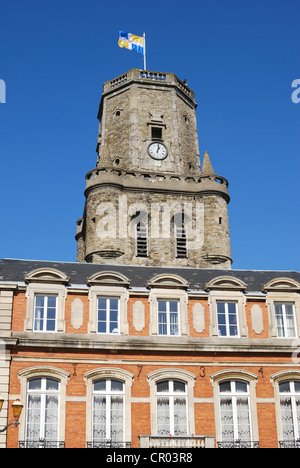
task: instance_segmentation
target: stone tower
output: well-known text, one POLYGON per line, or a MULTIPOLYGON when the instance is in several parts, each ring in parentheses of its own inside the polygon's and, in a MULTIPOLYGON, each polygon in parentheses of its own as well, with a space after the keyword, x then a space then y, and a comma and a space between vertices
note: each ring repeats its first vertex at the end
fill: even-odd
POLYGON ((193 91, 173 74, 133 70, 105 83, 98 113, 99 127, 97 150, 97 167, 87 173, 85 194, 86 200, 83 217, 77 221, 77 261, 112 264, 231 269, 231 253, 227 205, 229 200, 227 179, 214 173, 209 156, 205 152, 201 171, 200 165, 196 118, 196 103, 193 91))

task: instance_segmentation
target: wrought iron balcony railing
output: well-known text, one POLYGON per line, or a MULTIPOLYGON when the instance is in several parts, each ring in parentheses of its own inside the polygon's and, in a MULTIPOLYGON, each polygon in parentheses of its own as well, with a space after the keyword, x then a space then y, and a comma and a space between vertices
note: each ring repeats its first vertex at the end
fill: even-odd
POLYGON ((296 439, 298 440, 287 440, 279 441, 279 444, 280 448, 292 448, 292 449, 296 448, 300 449, 300 439, 296 439))
POLYGON ((86 442, 87 448, 108 448, 106 449, 115 448, 131 448, 131 442, 118 441, 114 441, 110 439, 105 439, 107 440, 95 440, 86 442))
POLYGON ((37 439, 39 440, 31 440, 19 441, 19 448, 52 448, 65 448, 65 442, 63 441, 58 441, 42 439, 37 439))
POLYGON ((231 441, 230 440, 226 441, 218 442, 217 443, 218 448, 226 448, 224 449, 233 448, 244 448, 248 449, 253 448, 259 448, 259 443, 258 441, 246 440, 235 440, 231 441))

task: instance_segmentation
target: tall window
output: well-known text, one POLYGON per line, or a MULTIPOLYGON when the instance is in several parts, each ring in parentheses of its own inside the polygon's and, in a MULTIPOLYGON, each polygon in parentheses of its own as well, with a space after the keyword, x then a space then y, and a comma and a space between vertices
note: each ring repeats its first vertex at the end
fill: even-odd
POLYGON ((104 446, 109 443, 118 444, 124 443, 125 425, 125 419, 124 414, 125 408, 124 401, 125 393, 124 384, 122 381, 111 379, 102 379, 94 382, 93 387, 93 444, 99 446, 104 446))
POLYGON ((25 428, 26 439, 25 443, 27 447, 36 447, 45 441, 49 444, 47 445, 55 448, 58 444, 59 438, 59 404, 60 384, 58 380, 42 377, 44 378, 33 378, 28 381, 27 396, 26 429, 25 428))
POLYGON ((249 384, 245 382, 237 380, 232 381, 226 381, 219 384, 220 402, 221 425, 222 441, 230 441, 232 442, 237 440, 248 441, 252 439, 250 407, 250 403, 249 384))
POLYGON ((174 216, 174 232, 175 236, 176 256, 178 258, 187 258, 188 256, 187 243, 187 236, 185 222, 184 217, 182 213, 180 213, 174 216))
POLYGON ((287 381, 279 384, 280 404, 281 411, 281 415, 283 438, 286 441, 294 441, 300 438, 300 381, 287 381))
POLYGON ((239 335, 238 318, 238 306, 237 302, 228 302, 218 301, 217 304, 218 331, 219 337, 233 337, 239 335))
POLYGON ((172 435, 175 436, 186 436, 188 429, 187 406, 187 396, 186 383, 181 381, 173 380, 164 380, 156 384, 157 404, 157 435, 168 436, 172 435))
POLYGON ((148 214, 142 211, 138 211, 132 218, 132 222, 134 223, 135 235, 135 255, 138 257, 148 257, 148 214))
POLYGON ((173 336, 180 335, 179 318, 179 301, 175 300, 158 300, 158 335, 166 335, 173 336))
POLYGON ((280 338, 297 338, 296 327, 296 323, 294 307, 294 303, 281 303, 277 302, 275 305, 275 315, 277 331, 277 336, 280 338))
POLYGON ((57 295, 35 295, 34 314, 34 331, 49 332, 56 332, 57 303, 57 295))
POLYGON ((114 334, 118 334, 120 329, 119 322, 119 316, 120 316, 119 312, 120 302, 118 298, 110 298, 98 297, 98 302, 97 311, 98 315, 97 324, 97 329, 98 333, 114 334))

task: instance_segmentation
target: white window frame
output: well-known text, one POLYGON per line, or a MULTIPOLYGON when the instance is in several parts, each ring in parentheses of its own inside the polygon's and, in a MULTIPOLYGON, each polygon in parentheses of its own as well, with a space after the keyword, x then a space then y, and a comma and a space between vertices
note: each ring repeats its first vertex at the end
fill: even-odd
POLYGON ((179 336, 181 335, 180 330, 180 301, 177 299, 170 299, 158 298, 157 303, 157 313, 158 335, 161 336, 179 336), (161 302, 165 302, 166 304, 166 313, 165 311, 166 317, 167 333, 160 333, 160 328, 161 322, 159 322, 159 314, 163 312, 159 312, 159 303, 161 302), (178 333, 174 334, 171 334, 171 313, 175 313, 174 312, 170 312, 170 302, 175 302, 177 305, 177 312, 176 310, 177 318, 177 323, 178 333))
POLYGON ((182 435, 183 437, 188 435, 188 429, 189 425, 188 420, 188 412, 187 389, 187 383, 178 379, 164 379, 156 382, 156 411, 157 417, 156 426, 158 429, 158 400, 164 398, 168 399, 169 403, 169 430, 168 435, 175 436, 181 436, 175 433, 175 417, 174 400, 179 397, 180 398, 184 398, 185 400, 186 423, 185 434, 182 435), (175 381, 179 382, 183 384, 185 388, 184 392, 174 392, 174 383, 175 381), (157 388, 158 384, 163 382, 167 382, 169 391, 165 392, 158 392, 157 388))
MULTIPOLYGON (((238 407, 237 400, 240 398, 247 400, 248 405, 249 427, 250 431, 250 441, 252 441, 252 426, 251 407, 250 396, 249 383, 245 381, 241 380, 234 379, 232 380, 226 380, 219 383, 219 395, 220 417, 221 415, 221 398, 231 399, 232 405, 233 429, 233 439, 224 439, 222 434, 223 432, 222 423, 222 419, 220 419, 221 433, 223 442, 232 442, 238 440, 244 440, 239 437, 238 411, 238 407), (241 382, 247 386, 247 392, 236 392, 236 383, 241 382), (230 383, 230 391, 226 392, 220 392, 220 385, 223 383, 230 383)), ((248 441, 249 439, 245 439, 248 441)))
POLYGON ((188 423, 187 436, 192 436, 195 432, 195 416, 194 412, 195 408, 194 389, 196 375, 182 369, 176 368, 161 368, 148 374, 147 378, 150 388, 150 403, 151 425, 151 436, 157 436, 157 388, 156 386, 157 382, 168 380, 174 380, 183 382, 186 384, 187 418, 188 423))
MULTIPOLYGON (((26 317, 24 323, 24 330, 28 331, 41 333, 42 331, 34 331, 35 311, 35 298, 37 295, 48 296, 57 296, 56 309, 56 332, 65 332, 65 303, 67 295, 67 290, 64 285, 56 284, 31 283, 27 288, 26 295, 27 300, 26 309, 26 317)), ((53 333, 53 331, 44 331, 44 333, 53 333)))
MULTIPOLYGON (((32 441, 27 438, 28 417, 29 405, 29 399, 30 395, 39 395, 41 398, 40 413, 39 436, 39 440, 45 440, 46 416, 46 397, 49 395, 53 395, 57 396, 57 408, 58 412, 57 419, 57 438, 52 442, 59 442, 59 435, 60 423, 59 425, 60 417, 60 381, 51 377, 35 377, 27 380, 27 386, 26 412, 25 435, 25 443, 32 441), (41 388, 36 390, 29 390, 29 385, 31 381, 37 379, 41 379, 41 388), (47 380, 55 380, 58 384, 58 390, 46 390, 46 384, 47 380)), ((51 442, 51 439, 48 441, 51 442)))
POLYGON ((217 311, 218 333, 219 338, 238 338, 240 337, 239 326, 239 317, 238 302, 236 301, 222 300, 218 300, 216 301, 217 311), (228 304, 230 303, 235 305, 235 309, 236 323, 237 333, 233 335, 230 334, 230 326, 231 326, 229 322, 229 309, 228 304), (225 311, 225 319, 226 335, 221 335, 220 332, 219 328, 220 326, 224 326, 224 324, 219 324, 219 317, 218 304, 220 304, 221 303, 225 304, 224 305, 225 311))
MULTIPOLYGON (((290 440, 298 440, 300 437, 300 423, 298 420, 298 416, 296 400, 297 399, 298 399, 300 403, 300 392, 296 392, 295 389, 295 384, 296 380, 286 380, 278 383, 279 390, 280 408, 280 413, 281 411, 281 400, 284 396, 284 398, 289 398, 291 401, 292 418, 293 422, 294 438, 290 440), (280 384, 282 384, 283 383, 289 383, 290 385, 290 392, 280 392, 280 384)), ((282 433, 283 431, 282 416, 282 412, 281 414, 281 421, 282 433)), ((283 438, 285 439, 283 440, 289 440, 287 439, 283 438)))
MULTIPOLYGON (((254 373, 240 369, 230 370, 225 370, 219 371, 211 375, 211 382, 213 387, 214 393, 215 420, 216 430, 216 440, 222 442, 221 412, 220 409, 220 397, 226 394, 224 393, 220 393, 219 384, 226 381, 241 381, 249 384, 249 401, 251 428, 252 441, 259 441, 258 417, 257 412, 256 383, 257 385, 258 377, 254 373)), ((243 396, 243 393, 239 394, 243 396)))
POLYGON ((58 303, 58 295, 52 294, 38 294, 38 293, 34 295, 34 306, 33 327, 33 331, 36 332, 42 332, 53 333, 57 332, 57 325, 58 303), (54 297, 55 299, 55 316, 54 323, 55 321, 55 326, 54 330, 47 330, 48 314, 47 316, 48 310, 48 303, 49 297, 54 297), (36 328, 36 322, 42 320, 37 317, 37 309, 41 307, 36 305, 36 300, 37 302, 37 297, 43 297, 44 299, 43 314, 43 325, 42 329, 40 329, 36 328))
MULTIPOLYGON (((105 409, 106 425, 105 430, 106 438, 98 442, 104 443, 109 440, 112 440, 111 410, 111 401, 114 396, 122 396, 122 419, 123 425, 122 429, 123 435, 122 440, 113 440, 113 442, 125 442, 125 384, 123 380, 112 378, 106 378, 104 379, 100 379, 94 380, 93 385, 93 416, 94 414, 94 409, 95 401, 94 397, 99 395, 106 397, 106 405, 105 409), (115 391, 111 389, 112 379, 121 383, 123 387, 122 391, 115 391), (96 391, 94 388, 95 383, 100 381, 105 382, 105 390, 100 390, 96 391)), ((92 423, 93 425, 92 430, 93 442, 97 443, 98 439, 94 439, 94 418, 92 418, 92 423)))
POLYGON ((120 298, 116 297, 110 297, 98 296, 97 299, 97 332, 98 334, 102 334, 119 335, 120 333, 120 298), (106 331, 104 332, 99 331, 99 322, 104 322, 99 320, 99 300, 105 300, 106 302, 106 331), (118 310, 117 315, 118 313, 117 322, 117 331, 110 332, 111 316, 111 307, 110 309, 111 300, 117 300, 118 304, 118 310))
POLYGON ((295 309, 295 303, 286 301, 285 302, 279 301, 274 301, 274 302, 275 324, 277 333, 277 337, 280 339, 288 338, 289 339, 293 339, 298 338, 297 329, 297 323, 295 309), (292 336, 287 336, 288 325, 287 324, 287 318, 286 305, 291 305, 293 310, 293 323, 294 335, 292 336), (283 327, 283 336, 279 336, 279 328, 277 322, 276 306, 277 306, 280 305, 282 309, 283 327))
POLYGON ((109 379, 123 381, 124 385, 124 412, 125 410, 124 419, 125 423, 124 436, 124 442, 131 442, 131 393, 131 389, 134 375, 130 372, 120 368, 114 367, 103 367, 105 368, 100 368, 89 371, 84 374, 84 378, 86 383, 87 389, 86 419, 86 441, 93 441, 93 383, 98 380, 109 379))
MULTIPOLYGON (((119 299, 119 331, 118 335, 128 335, 129 330, 129 326, 127 312, 127 303, 129 298, 129 294, 127 289, 122 287, 112 286, 91 286, 89 293, 89 312, 88 333, 93 333, 97 334, 98 326, 98 297, 108 298, 119 299)), ((99 335, 103 336, 103 333, 99 333, 99 335)), ((116 335, 118 334, 110 334, 110 336, 116 335)))
MULTIPOLYGON (((59 407, 59 426, 58 433, 61 441, 65 440, 66 409, 66 389, 68 380, 70 377, 69 373, 61 369, 50 366, 38 366, 26 368, 18 372, 21 385, 21 391, 20 400, 24 402, 27 401, 28 380, 35 378, 43 378, 43 377, 51 379, 58 380, 60 384, 59 407)), ((19 440, 21 441, 26 439, 26 424, 27 407, 23 409, 20 419, 19 440)))

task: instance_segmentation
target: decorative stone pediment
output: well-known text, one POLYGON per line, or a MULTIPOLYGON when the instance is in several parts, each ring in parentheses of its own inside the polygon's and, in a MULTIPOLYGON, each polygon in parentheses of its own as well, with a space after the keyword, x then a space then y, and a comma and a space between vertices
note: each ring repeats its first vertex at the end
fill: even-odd
POLYGON ((107 271, 103 272, 99 272, 93 275, 89 278, 87 280, 87 284, 90 285, 96 285, 103 286, 101 285, 112 286, 118 286, 129 287, 131 280, 130 280, 124 275, 118 272, 110 271, 107 271))
POLYGON ((70 278, 63 273, 58 270, 50 268, 41 268, 35 270, 31 272, 27 275, 25 277, 25 282, 28 283, 51 283, 64 284, 68 284, 70 278))
POLYGON ((282 292, 300 292, 300 284, 296 281, 292 279, 288 278, 275 278, 268 282, 267 284, 263 285, 262 291, 265 292, 270 292, 268 291, 277 292, 275 291, 282 292))
POLYGON ((205 285, 205 290, 227 290, 242 291, 246 290, 247 286, 248 285, 241 280, 235 277, 231 276, 220 276, 215 278, 214 278, 205 285))
POLYGON ((163 274, 156 276, 146 283, 148 288, 168 288, 183 289, 187 289, 189 285, 189 284, 186 280, 181 277, 177 275, 171 274, 163 274))

